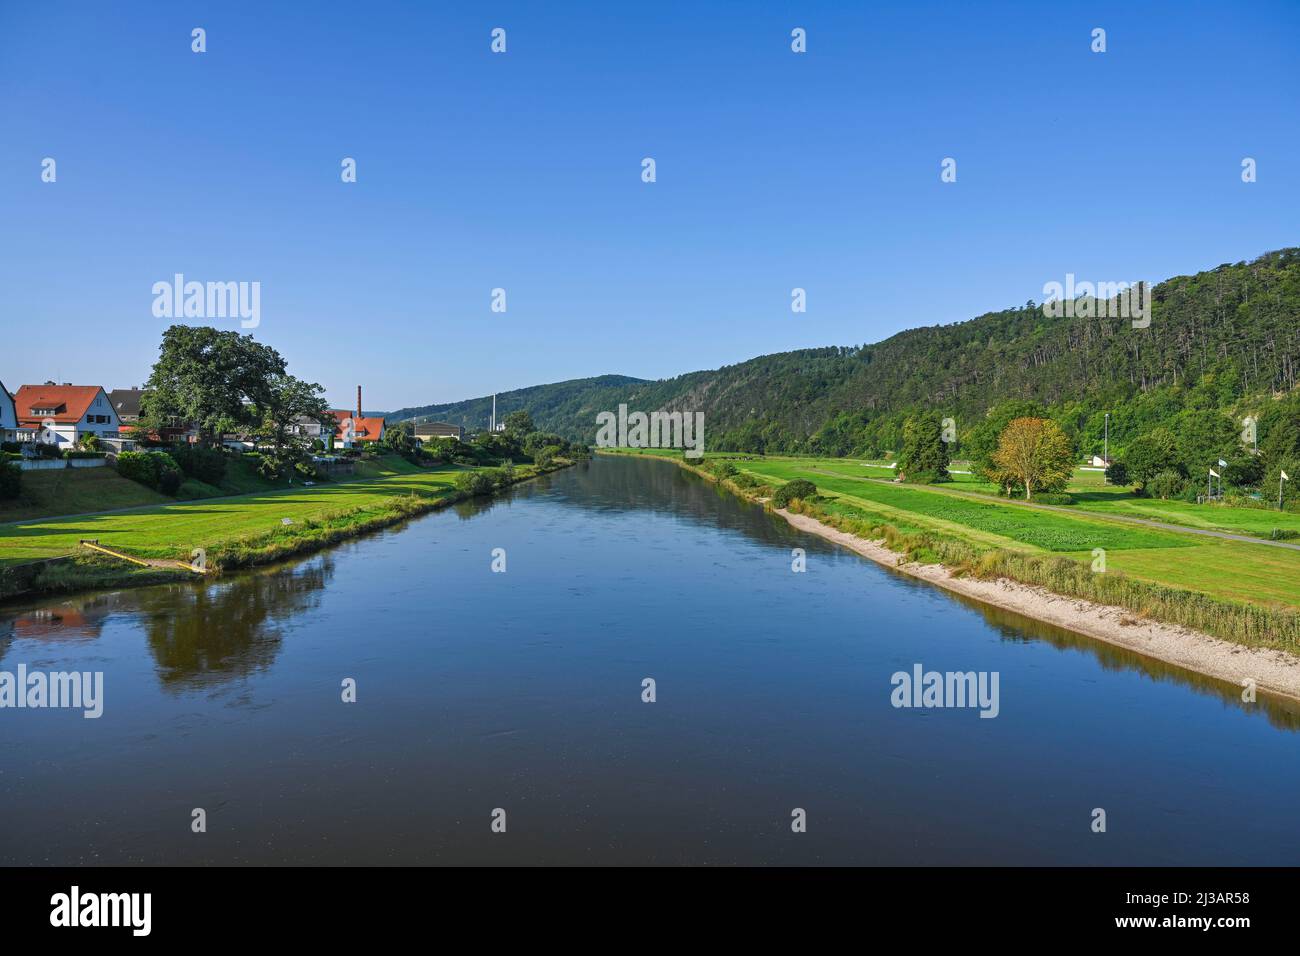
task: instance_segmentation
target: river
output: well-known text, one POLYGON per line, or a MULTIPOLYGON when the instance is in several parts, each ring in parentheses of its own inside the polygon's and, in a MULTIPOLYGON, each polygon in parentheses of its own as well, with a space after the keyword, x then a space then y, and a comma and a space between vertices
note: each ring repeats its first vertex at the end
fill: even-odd
POLYGON ((517 487, 498 499, 462 504, 292 563, 211 581, 0 606, 0 670, 103 672, 103 715, 93 720, 71 709, 0 709, 0 864, 1294 864, 1300 852, 1300 707, 1284 701, 1241 702, 1238 689, 958 598, 893 573, 785 523, 666 462, 604 457, 517 487), (984 719, 975 708, 895 708, 891 676, 919 665, 928 670, 998 674, 998 716, 984 719), (806 551, 806 572, 792 572, 793 548, 806 551), (655 701, 643 702, 644 679, 654 679, 655 701), (1094 809, 1105 810, 1105 832, 1094 832, 1094 809), (203 810, 206 832, 193 832, 194 809, 203 810), (345 680, 355 681, 355 703, 342 700, 345 680), (802 810, 807 832, 791 829, 802 810))

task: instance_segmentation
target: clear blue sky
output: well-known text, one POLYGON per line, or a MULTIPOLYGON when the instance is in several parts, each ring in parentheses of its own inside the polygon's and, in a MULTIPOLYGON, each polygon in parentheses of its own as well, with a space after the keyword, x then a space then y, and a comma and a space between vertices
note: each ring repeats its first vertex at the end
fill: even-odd
POLYGON ((10 387, 52 379, 120 388, 145 381, 166 321, 153 317, 151 285, 182 271, 189 279, 262 282, 262 320, 253 335, 282 351, 296 375, 321 382, 341 406, 364 384, 367 409, 392 409, 606 372, 656 378, 798 347, 873 342, 909 326, 951 322, 1041 297, 1043 284, 1071 272, 1087 280, 1163 279, 1300 242, 1300 2, 943 3, 137 3, 96 3, 0 4, 0 380, 10 387), (340 183, 342 157, 357 158, 359 183, 340 183), (807 288, 808 313, 790 313, 790 289, 807 288), (791 28, 807 28, 809 53, 790 52, 791 28), (491 54, 489 31, 507 29, 508 53, 491 54), (658 183, 640 182, 642 157, 657 159, 658 183), (490 289, 507 289, 507 313, 489 311, 490 289), (191 53, 190 30, 205 27, 209 52, 191 53), (943 157, 958 160, 957 183, 939 182, 943 157), (1241 183, 1240 161, 1257 159, 1258 183, 1241 183), (1107 29, 1107 53, 1090 52, 1092 28, 1107 29), (58 182, 40 182, 40 161, 56 158, 58 182))

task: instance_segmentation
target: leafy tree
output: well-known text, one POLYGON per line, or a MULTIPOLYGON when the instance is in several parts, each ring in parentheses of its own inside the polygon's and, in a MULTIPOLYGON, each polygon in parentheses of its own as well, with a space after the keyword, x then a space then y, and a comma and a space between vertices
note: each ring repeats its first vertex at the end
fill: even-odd
POLYGON ((556 434, 537 431, 526 435, 522 442, 522 451, 530 457, 534 457, 538 451, 548 446, 557 446, 562 447, 567 444, 563 438, 556 434))
POLYGON ((970 460, 973 472, 999 485, 1009 492, 1009 486, 1015 478, 1002 472, 993 462, 993 454, 997 449, 1000 438, 1007 425, 1016 418, 1046 418, 1046 412, 1038 402, 1016 400, 1002 402, 990 409, 983 419, 972 429, 963 441, 964 452, 970 460))
POLYGON ((506 433, 514 435, 521 441, 526 436, 536 430, 532 419, 528 411, 520 410, 507 414, 503 420, 506 433))
POLYGON ((173 325, 164 332, 159 359, 155 362, 142 402, 140 429, 146 432, 189 424, 197 429, 200 444, 210 448, 219 445, 224 432, 258 428, 262 421, 256 409, 268 405, 274 379, 285 374, 285 361, 274 349, 256 342, 252 337, 206 327, 173 325))
POLYGON ((1031 499, 1034 491, 1052 492, 1062 490, 1073 474, 1074 453, 1069 440, 1058 424, 1050 420, 1038 418, 1019 418, 1011 421, 1001 435, 998 447, 992 456, 995 466, 1025 488, 1025 500, 1031 499))
POLYGON ((1108 465, 1104 473, 1105 480, 1110 484, 1118 486, 1127 486, 1131 483, 1127 465, 1122 461, 1117 460, 1108 465))
POLYGON ((414 458, 417 454, 418 446, 414 436, 414 427, 408 420, 385 427, 381 443, 384 447, 396 454, 409 459, 414 458))
POLYGON ((1182 466, 1175 438, 1167 428, 1156 428, 1129 443, 1124 459, 1130 477, 1143 491, 1149 481, 1162 472, 1170 470, 1180 470, 1182 466))
POLYGON ((948 444, 942 440, 942 422, 939 414, 927 413, 909 419, 904 427, 903 449, 898 462, 900 471, 911 481, 936 482, 951 480, 948 470, 949 458, 948 444))
POLYGON ((316 383, 306 383, 284 372, 276 372, 268 376, 262 391, 262 400, 255 410, 260 416, 260 425, 256 433, 259 446, 266 442, 259 468, 265 477, 282 478, 306 467, 311 455, 311 437, 296 433, 293 427, 301 417, 311 418, 328 426, 334 423, 323 395, 324 389, 316 383))
POLYGON ((1264 476, 1260 489, 1261 496, 1265 500, 1277 504, 1280 487, 1282 500, 1287 505, 1300 500, 1300 456, 1282 459, 1270 466, 1264 476), (1281 472, 1285 472, 1289 480, 1281 480, 1281 472))

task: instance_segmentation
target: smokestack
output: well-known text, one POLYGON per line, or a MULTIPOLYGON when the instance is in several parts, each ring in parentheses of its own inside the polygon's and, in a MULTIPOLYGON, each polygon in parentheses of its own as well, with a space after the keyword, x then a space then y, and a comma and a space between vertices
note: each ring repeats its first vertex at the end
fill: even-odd
POLYGON ((493 398, 491 422, 490 430, 495 432, 496 428, 496 395, 494 392, 493 398))
POLYGON ((359 422, 362 417, 362 389, 361 385, 357 385, 357 395, 356 420, 359 422))

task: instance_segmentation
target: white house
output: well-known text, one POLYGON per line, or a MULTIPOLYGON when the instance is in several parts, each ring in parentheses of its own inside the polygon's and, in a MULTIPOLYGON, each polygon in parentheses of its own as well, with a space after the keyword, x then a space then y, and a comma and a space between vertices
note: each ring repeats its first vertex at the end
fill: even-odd
POLYGON ((18 423, 14 400, 1 381, 0 384, 0 441, 14 441, 18 423))
POLYGON ((100 438, 118 438, 121 421, 101 386, 56 385, 49 381, 43 385, 22 385, 13 400, 17 419, 17 441, 38 440, 56 444, 62 448, 74 447, 82 435, 92 434, 100 438))

